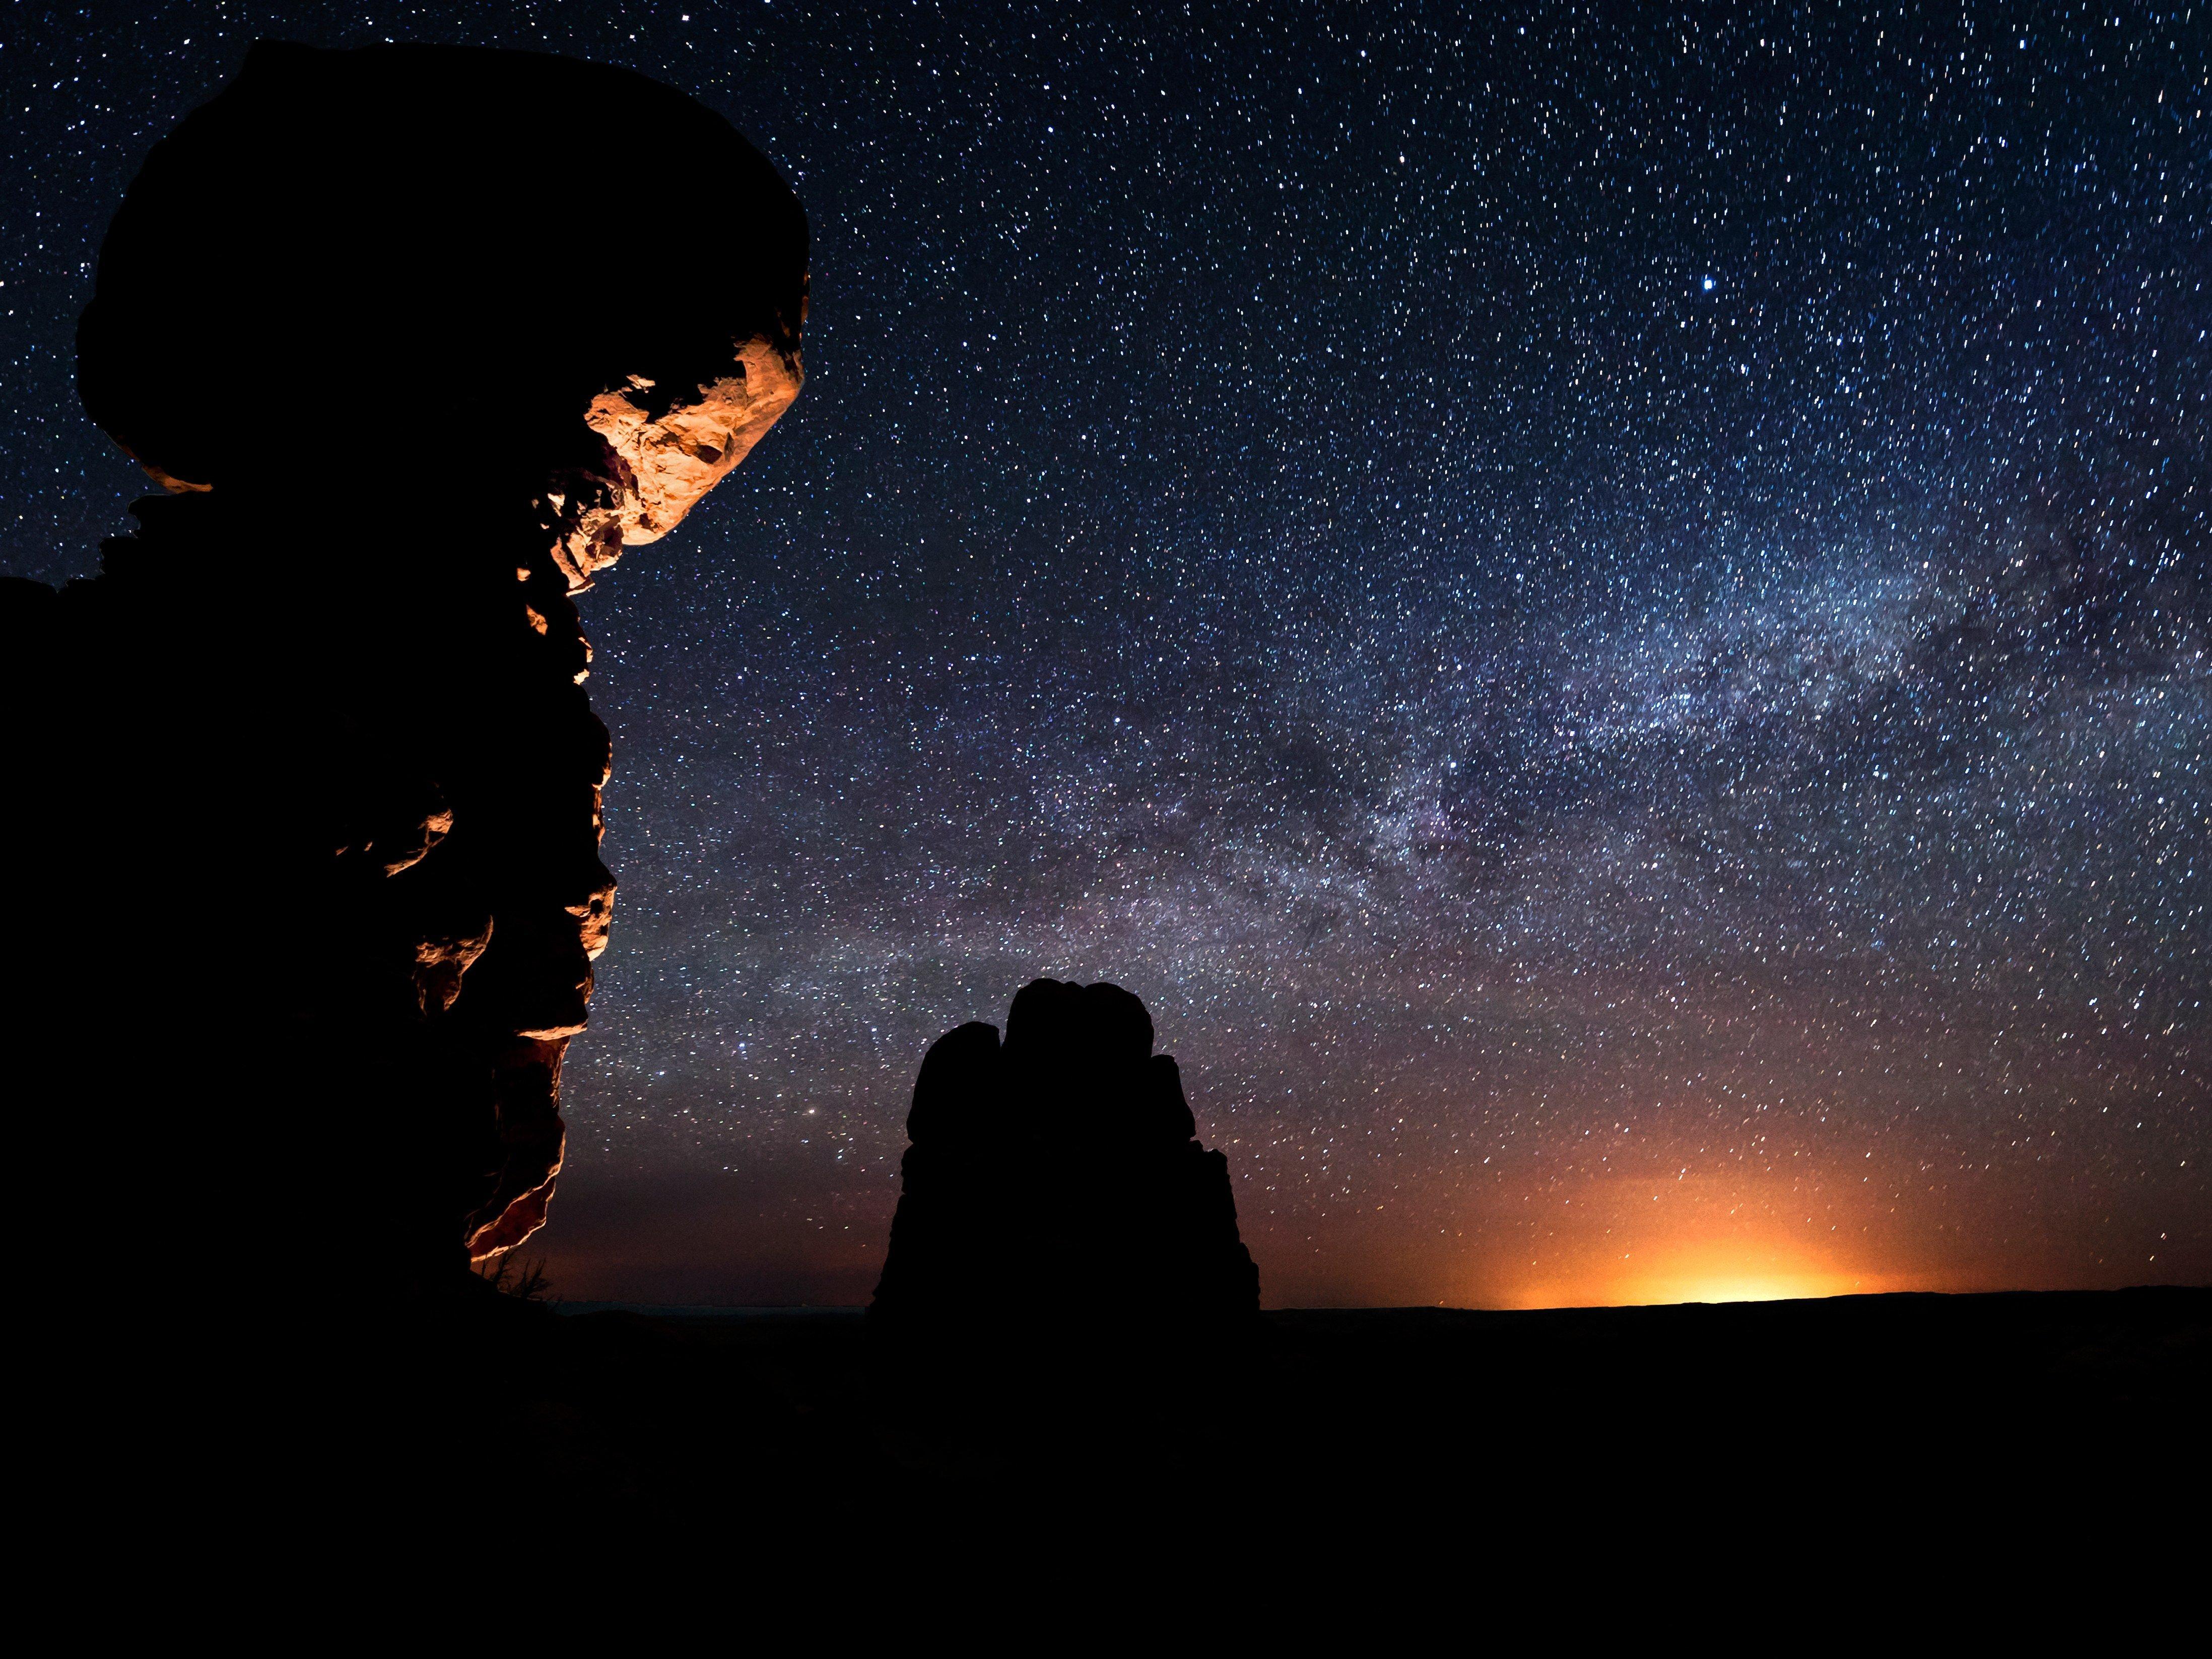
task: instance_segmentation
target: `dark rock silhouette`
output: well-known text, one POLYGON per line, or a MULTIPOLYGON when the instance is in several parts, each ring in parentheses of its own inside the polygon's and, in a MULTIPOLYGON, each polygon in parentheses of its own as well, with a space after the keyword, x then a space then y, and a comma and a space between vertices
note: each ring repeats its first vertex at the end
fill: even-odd
POLYGON ((923 1338, 988 1330, 1026 1341, 1042 1327, 1111 1325, 1118 1336, 1214 1333, 1249 1320, 1258 1308, 1258 1273, 1240 1238, 1225 1155, 1200 1147, 1174 1059, 1152 1054, 1153 1026, 1139 999, 1116 986, 1036 980, 1021 990, 1010 1007, 1004 1044, 988 1024, 963 1024, 932 1045, 915 1082, 898 1209, 870 1320, 883 1333, 923 1338))
POLYGON ((465 1264, 515 1244, 542 1222, 561 1159, 562 1051, 583 1024, 615 885, 598 852, 611 744, 582 689, 591 654, 572 599, 628 545, 658 538, 744 455, 798 393, 808 229, 799 204, 763 158, 717 114, 630 72, 544 56, 419 46, 336 52, 261 44, 230 86, 155 147, 114 219, 79 336, 86 409, 171 493, 135 507, 138 533, 106 542, 96 580, 4 592, 10 722, 27 810, 13 828, 39 958, 15 1010, 52 1056, 33 1106, 76 1209, 72 1243, 163 1259, 163 1276, 213 1291, 222 1271, 273 1273, 333 1248, 371 1289, 471 1283, 465 1264))
POLYGON ((1224 1451, 1220 1440, 1191 1431, 1196 1402, 1238 1396, 1257 1333, 1258 1273, 1240 1237, 1225 1156, 1200 1146, 1174 1060, 1152 1054, 1153 1026, 1140 1000, 1119 987, 1038 979, 1013 999, 1003 1044, 990 1024, 963 1024, 932 1045, 916 1078, 898 1203, 883 1273, 867 1314, 877 1434, 902 1465, 964 1480, 1011 1476, 1054 1487, 1071 1479, 1198 1479, 1224 1451))

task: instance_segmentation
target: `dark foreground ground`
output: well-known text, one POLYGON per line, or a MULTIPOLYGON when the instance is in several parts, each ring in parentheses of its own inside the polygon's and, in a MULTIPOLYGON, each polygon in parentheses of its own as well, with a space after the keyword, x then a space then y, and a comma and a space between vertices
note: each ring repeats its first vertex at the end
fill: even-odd
POLYGON ((19 1504, 69 1566, 92 1566, 98 1593, 65 1604, 176 1620, 186 1601, 235 1628, 275 1620, 290 1647, 331 1645, 327 1613, 415 1620, 416 1645, 453 1630, 448 1603, 556 1648, 589 1608, 617 1622, 625 1652, 672 1650, 682 1621, 708 1619, 716 1644, 760 1647, 795 1619, 811 1646, 877 1630, 1035 1653, 1163 1645, 1311 1646, 1322 1607, 1350 1651, 1401 1651, 1440 1606, 1467 1643, 1588 1646, 1607 1626, 1650 1640, 1792 1651, 1835 1644, 1847 1627, 1887 1647, 1949 1638, 1974 1650, 2064 1630, 2090 1651, 2164 1651, 2175 1613, 2197 1621, 2208 1533, 2207 1401, 2212 1400, 2212 1289, 1966 1296, 1509 1313, 1408 1310, 1273 1312, 1230 1342, 1159 1345, 1102 1318, 988 1324, 947 1348, 895 1347, 856 1310, 550 1310, 483 1288, 407 1319, 337 1304, 312 1328, 250 1308, 159 1346, 125 1322, 21 1422, 19 1504))
POLYGON ((1102 1323, 1045 1357, 1018 1343, 989 1353, 888 1360, 857 1310, 564 1310, 544 1319, 525 1413, 550 1469, 547 1503, 678 1518, 769 1507, 798 1528, 875 1527, 908 1536, 953 1516, 1147 1513, 1251 1533, 1406 1528, 1419 1515, 1503 1529, 1656 1541, 1686 1526, 1742 1536, 1864 1525, 1939 1537, 1950 1526, 2166 1527, 2166 1510, 2201 1519, 2207 1401, 2212 1401, 2212 1289, 2150 1288, 2115 1292, 1845 1297, 1820 1301, 1528 1312, 1396 1310, 1270 1312, 1246 1340, 1213 1351, 1134 1352, 1102 1323))

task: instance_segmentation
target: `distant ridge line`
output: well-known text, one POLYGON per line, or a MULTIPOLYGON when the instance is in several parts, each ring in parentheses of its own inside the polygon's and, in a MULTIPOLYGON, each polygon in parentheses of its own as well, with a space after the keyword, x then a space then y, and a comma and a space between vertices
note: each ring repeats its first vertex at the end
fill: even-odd
MULTIPOLYGON (((1695 1309, 1776 1309, 1841 1304, 1897 1305, 1910 1303, 1999 1301, 2035 1298, 2082 1299, 2146 1296, 2212 1296, 2212 1285, 2141 1285, 2108 1289, 1934 1291, 1841 1293, 1829 1296, 1650 1304, 1576 1304, 1537 1308, 1491 1308, 1434 1304, 1329 1305, 1262 1310, 1261 1318, 1400 1315, 1511 1316, 1527 1315, 1654 1313, 1695 1309)), ((572 1300, 551 1304, 556 1312, 568 1316, 612 1313, 676 1319, 857 1320, 866 1312, 863 1304, 665 1304, 632 1301, 572 1300)))

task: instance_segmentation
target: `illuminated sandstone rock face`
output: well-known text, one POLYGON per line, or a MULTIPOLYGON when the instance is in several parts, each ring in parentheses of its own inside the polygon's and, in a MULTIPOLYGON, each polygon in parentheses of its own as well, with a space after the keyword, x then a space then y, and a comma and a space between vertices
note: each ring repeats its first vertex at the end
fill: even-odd
MULTIPOLYGON (((41 633, 52 793, 82 811, 76 877, 101 908, 82 973, 116 982, 163 961, 167 1021, 189 1030, 228 1094, 172 1188, 200 1183, 256 1248, 297 1253, 350 1234, 417 1279, 514 1246, 543 1222, 562 1158, 561 1077, 610 928, 615 882, 599 856, 611 744, 585 693, 590 653, 573 599, 624 548, 662 537, 760 441, 799 392, 807 236, 799 203, 766 161, 718 115, 630 73, 534 55, 415 46, 332 52, 262 45, 232 84, 155 148, 114 220, 80 335, 80 382, 88 410, 172 494, 138 505, 139 533, 106 544, 101 576, 60 593, 41 633), (687 156, 680 191, 635 166, 640 153, 687 156)), ((166 1083, 167 1060, 115 1091, 140 1112, 166 1083)), ((159 1198, 165 1227, 204 1224, 159 1198)))
POLYGON ((600 468, 570 496, 556 492, 551 500, 562 518, 560 541, 563 568, 579 590, 626 547, 653 542, 674 528, 693 505, 740 462, 799 394, 803 377, 797 356, 763 340, 745 342, 730 374, 690 390, 659 414, 653 413, 654 383, 641 376, 624 387, 602 392, 592 399, 585 420, 607 447, 600 468))

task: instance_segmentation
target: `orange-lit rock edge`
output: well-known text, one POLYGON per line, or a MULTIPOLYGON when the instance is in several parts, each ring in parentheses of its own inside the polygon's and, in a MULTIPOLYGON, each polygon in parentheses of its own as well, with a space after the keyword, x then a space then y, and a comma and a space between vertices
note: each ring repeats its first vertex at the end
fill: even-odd
MULTIPOLYGON (((551 556, 572 594, 589 589, 594 574, 614 562, 624 547, 657 541, 745 458, 797 397, 805 378, 799 352, 757 337, 739 343, 729 374, 700 386, 656 417, 641 402, 653 383, 638 374, 592 398, 583 419, 606 447, 599 475, 547 493, 553 513, 551 556)), ((559 1115, 561 1071, 568 1042, 580 1031, 592 983, 587 969, 576 988, 575 1018, 517 1033, 516 1048, 499 1067, 499 1127, 503 1155, 497 1188, 470 1220, 466 1247, 479 1263, 517 1246, 544 1225, 564 1157, 565 1128, 559 1115)), ((586 961, 595 961, 607 947, 615 884, 606 878, 568 905, 586 961)), ((482 945, 472 953, 434 951, 452 987, 439 989, 449 1005, 482 945)), ((611 767, 603 763, 590 782, 595 841, 605 836, 600 796, 611 767)), ((546 611, 524 603, 522 622, 542 636, 549 631, 546 611)), ((587 661, 590 648, 578 630, 575 641, 587 661)))
POLYGON ((548 495, 559 525, 556 556, 574 592, 588 587, 596 572, 617 561, 624 547, 654 542, 677 526, 695 504, 739 464, 798 396, 805 378, 799 354, 758 337, 741 343, 731 374, 694 388, 694 394, 656 417, 644 405, 641 395, 654 389, 654 382, 640 375, 592 398, 584 419, 606 446, 605 465, 599 476, 548 495))

